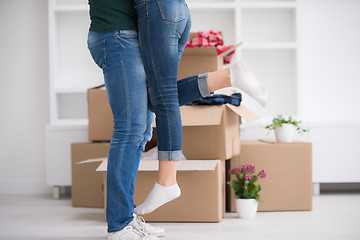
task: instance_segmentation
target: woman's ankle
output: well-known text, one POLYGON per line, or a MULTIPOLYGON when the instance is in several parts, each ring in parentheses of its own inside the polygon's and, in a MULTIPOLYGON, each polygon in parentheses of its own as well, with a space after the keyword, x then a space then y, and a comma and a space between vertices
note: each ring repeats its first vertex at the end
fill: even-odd
POLYGON ((158 184, 165 187, 171 186, 177 184, 176 177, 175 179, 173 178, 161 178, 159 179, 158 177, 157 182, 158 184))

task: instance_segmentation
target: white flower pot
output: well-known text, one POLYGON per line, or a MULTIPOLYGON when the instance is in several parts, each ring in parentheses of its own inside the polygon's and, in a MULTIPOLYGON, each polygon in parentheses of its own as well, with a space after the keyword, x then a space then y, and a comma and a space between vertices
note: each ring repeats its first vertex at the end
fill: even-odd
POLYGON ((236 199, 236 208, 239 218, 250 219, 255 218, 257 212, 258 206, 258 202, 254 199, 236 199))
POLYGON ((287 124, 282 124, 282 127, 280 128, 276 128, 275 131, 275 135, 278 142, 292 142, 295 134, 296 130, 295 126, 293 124, 289 124, 285 123, 287 124))

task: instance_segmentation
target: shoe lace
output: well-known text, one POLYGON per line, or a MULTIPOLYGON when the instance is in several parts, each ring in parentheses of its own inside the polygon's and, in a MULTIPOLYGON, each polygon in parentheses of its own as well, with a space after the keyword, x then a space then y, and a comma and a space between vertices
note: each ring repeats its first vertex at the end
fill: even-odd
POLYGON ((149 224, 145 223, 145 220, 141 217, 134 214, 134 219, 135 219, 134 223, 136 224, 132 225, 137 229, 141 236, 145 238, 143 239, 149 239, 151 235, 150 234, 147 230, 146 228, 151 226, 149 224))
POLYGON ((151 227, 151 225, 146 223, 143 217, 139 216, 135 216, 137 217, 137 221, 139 225, 143 230, 147 232, 151 227))

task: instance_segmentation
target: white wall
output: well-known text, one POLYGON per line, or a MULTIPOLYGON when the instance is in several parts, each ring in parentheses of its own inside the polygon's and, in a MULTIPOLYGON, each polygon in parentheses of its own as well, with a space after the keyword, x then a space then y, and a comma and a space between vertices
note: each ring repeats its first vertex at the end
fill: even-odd
POLYGON ((0 121, 0 193, 46 193, 49 189, 45 187, 45 134, 44 127, 48 122, 49 114, 48 99, 48 59, 47 0, 1 0, 0 5, 0 77, 0 110, 1 114, 0 121))
POLYGON ((359 95, 360 86, 360 1, 356 0, 300 0, 301 12, 302 12, 300 20, 301 60, 300 68, 303 90, 302 113, 304 120, 315 121, 355 121, 360 124, 360 93, 359 95))

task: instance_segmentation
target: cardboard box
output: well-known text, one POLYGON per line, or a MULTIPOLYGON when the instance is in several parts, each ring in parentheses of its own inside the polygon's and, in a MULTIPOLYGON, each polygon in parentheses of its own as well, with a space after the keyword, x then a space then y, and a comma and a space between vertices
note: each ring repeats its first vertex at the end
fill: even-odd
MULTIPOLYGON (((178 72, 178 79, 182 79, 187 77, 196 75, 208 72, 211 72, 219 70, 223 68, 223 58, 233 51, 242 44, 242 42, 235 45, 231 48, 219 55, 215 47, 195 47, 185 48, 180 60, 178 72)), ((196 35, 193 31, 190 35, 190 40, 196 35)))
POLYGON ((240 153, 240 129, 241 117, 242 117, 249 121, 255 120, 259 117, 242 105, 238 107, 230 104, 224 104, 226 105, 208 106, 184 106, 180 108, 182 118, 183 132, 183 141, 182 146, 184 155, 188 159, 219 159, 224 160, 232 158, 240 153))
MULTIPOLYGON (((145 221, 168 222, 219 222, 223 218, 225 210, 225 161, 215 160, 198 161, 190 160, 179 161, 177 177, 177 180, 182 192, 181 196, 177 199, 166 204, 149 214, 144 215, 145 221)), ((134 200, 136 205, 140 205, 146 198, 152 189, 157 177, 158 164, 158 160, 141 160, 138 174, 136 178, 134 200)), ((106 171, 107 162, 105 159, 97 170, 103 172, 104 183, 106 187, 106 171)), ((104 201, 106 204, 106 188, 105 186, 104 201)), ((106 214, 106 205, 105 212, 106 214)))
MULTIPOLYGON (((242 141, 241 152, 239 156, 235 157, 230 160, 230 168, 240 167, 245 164, 252 164, 256 166, 256 172, 264 169, 267 174, 266 179, 260 179, 259 182, 263 189, 259 192, 260 198, 263 202, 259 202, 258 211, 280 211, 303 210, 312 210, 312 144, 303 142, 283 143, 255 141, 242 141)), ((235 199, 235 193, 228 185, 227 190, 227 199, 228 209, 232 212, 236 212, 235 199)))
POLYGON ((104 85, 101 85, 96 87, 88 89, 87 95, 88 101, 88 115, 89 123, 88 127, 89 141, 110 141, 112 136, 114 123, 113 122, 113 117, 112 113, 107 97, 106 91, 104 85))
POLYGON ((108 152, 110 143, 106 142, 107 143, 77 143, 71 144, 72 172, 72 206, 77 207, 96 207, 100 208, 104 207, 103 196, 103 182, 102 175, 95 171, 103 159, 95 159, 98 158, 102 158, 108 156, 108 152), (90 161, 87 159, 92 159, 90 161))

